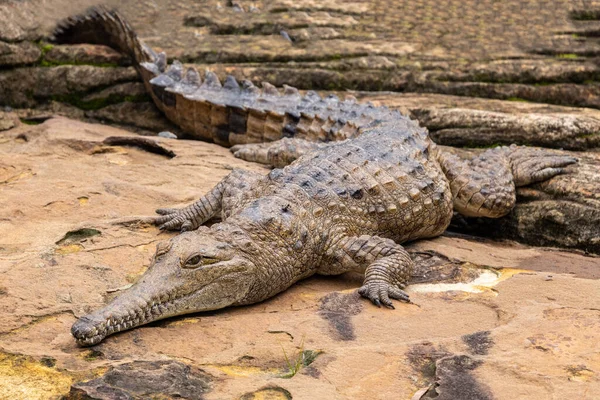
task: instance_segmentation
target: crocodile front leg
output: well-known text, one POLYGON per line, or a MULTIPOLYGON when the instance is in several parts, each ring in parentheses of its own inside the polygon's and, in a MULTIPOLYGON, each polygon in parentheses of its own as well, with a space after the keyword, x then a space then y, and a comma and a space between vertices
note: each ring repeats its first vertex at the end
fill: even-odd
POLYGON ((198 201, 188 206, 181 209, 169 208, 160 208, 155 211, 162 216, 155 218, 154 224, 165 230, 176 230, 187 231, 196 229, 218 213, 222 211, 227 215, 232 207, 234 207, 244 193, 257 185, 257 182, 265 178, 261 175, 254 172, 238 169, 234 170, 205 195, 201 197, 198 201))
POLYGON ((498 218, 510 212, 516 203, 516 188, 549 179, 555 176, 566 172, 564 167, 576 163, 577 159, 569 156, 561 155, 549 150, 512 145, 508 147, 503 146, 488 150, 469 161, 465 161, 452 154, 441 152, 437 152, 437 157, 443 171, 449 181, 453 197, 454 209, 459 213, 465 216, 498 218))
POLYGON ((235 157, 248 161, 270 165, 277 168, 281 168, 291 163, 301 156, 312 151, 341 142, 327 143, 319 143, 297 138, 285 138, 273 142, 250 144, 236 145, 230 148, 235 157))
POLYGON ((389 308, 394 308, 391 298, 409 302, 409 296, 404 290, 414 266, 412 259, 403 247, 390 239, 374 236, 363 235, 356 237, 350 237, 342 239, 330 250, 326 265, 317 272, 321 274, 339 273, 343 271, 356 271, 365 274, 365 279, 363 285, 358 291, 362 296, 367 298, 378 306, 382 304, 389 308))

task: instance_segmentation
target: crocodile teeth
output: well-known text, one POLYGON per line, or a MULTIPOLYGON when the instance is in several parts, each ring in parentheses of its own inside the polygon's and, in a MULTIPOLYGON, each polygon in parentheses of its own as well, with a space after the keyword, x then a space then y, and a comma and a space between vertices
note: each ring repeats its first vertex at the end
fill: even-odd
POLYGON ((164 73, 167 65, 167 61, 166 54, 163 52, 161 52, 157 54, 157 58, 155 62, 156 65, 161 73, 164 73))
POLYGON ((175 60, 169 68, 166 73, 171 78, 176 81, 180 81, 182 79, 183 71, 183 65, 177 60, 175 60))
POLYGON ((149 62, 144 62, 140 63, 140 66, 149 71, 155 75, 159 75, 161 73, 157 65, 153 63, 149 62))
POLYGON ((279 92, 275 86, 267 82, 262 82, 263 92, 265 95, 272 96, 279 96, 279 92))
POLYGON ((202 87, 213 88, 221 88, 222 86, 217 75, 213 72, 207 70, 206 72, 204 85, 203 83, 202 87))
POLYGON ((284 90, 283 94, 286 96, 299 96, 300 94, 297 88, 287 85, 283 85, 284 90))
POLYGON ((162 74, 150 80, 150 84, 163 87, 167 87, 171 86, 175 84, 175 81, 169 76, 165 74, 162 74))
POLYGON ((224 83, 223 86, 225 89, 234 90, 238 90, 241 88, 240 87, 236 79, 232 75, 228 75, 226 78, 224 83))
POLYGON ((260 93, 260 89, 257 88, 251 81, 247 80, 243 80, 242 83, 242 88, 243 92, 253 94, 258 94, 260 93))
POLYGON ((189 84, 195 86, 200 86, 202 82, 200 75, 195 68, 188 68, 183 79, 183 83, 189 84))
POLYGON ((318 93, 312 90, 311 90, 306 93, 306 98, 311 100, 312 101, 316 101, 321 100, 321 98, 318 94, 318 93))

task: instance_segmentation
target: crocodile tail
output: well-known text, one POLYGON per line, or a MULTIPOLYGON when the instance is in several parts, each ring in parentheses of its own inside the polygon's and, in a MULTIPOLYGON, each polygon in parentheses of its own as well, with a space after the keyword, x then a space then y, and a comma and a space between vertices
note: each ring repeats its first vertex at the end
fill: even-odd
POLYGON ((59 25, 53 36, 58 43, 90 43, 107 45, 128 55, 135 60, 136 66, 150 95, 159 109, 191 138, 211 141, 225 146, 273 141, 286 137, 295 137, 312 141, 328 141, 343 140, 357 135, 364 129, 383 121, 397 119, 400 114, 383 107, 376 107, 371 104, 360 104, 351 95, 342 101, 333 95, 323 98, 312 90, 302 96, 297 89, 287 86, 280 90, 268 83, 263 83, 260 89, 247 80, 240 83, 230 75, 222 83, 214 72, 206 71, 204 78, 193 68, 186 68, 177 60, 168 66, 165 52, 156 53, 142 43, 130 26, 116 11, 101 7, 94 7, 83 15, 71 17, 59 25))
POLYGON ((59 43, 68 44, 88 43, 106 45, 127 55, 133 59, 137 66, 144 62, 154 61, 157 56, 154 52, 140 41, 136 34, 128 23, 117 11, 109 9, 104 6, 97 6, 89 9, 84 13, 80 15, 70 17, 58 23, 53 33, 53 40, 59 43))

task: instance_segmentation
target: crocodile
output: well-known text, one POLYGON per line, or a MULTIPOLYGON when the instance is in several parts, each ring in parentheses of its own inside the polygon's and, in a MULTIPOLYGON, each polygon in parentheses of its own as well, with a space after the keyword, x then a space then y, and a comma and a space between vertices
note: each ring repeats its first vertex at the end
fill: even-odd
POLYGON ((184 70, 176 60, 168 69, 165 55, 146 48, 119 14, 100 7, 82 17, 72 17, 57 33, 58 37, 107 43, 132 56, 158 108, 193 137, 231 146, 238 157, 280 166, 265 175, 236 168, 198 201, 182 209, 160 208, 152 221, 162 229, 178 230, 182 233, 158 244, 151 266, 136 283, 102 308, 78 319, 70 330, 80 346, 96 345, 109 335, 164 318, 260 302, 278 294, 300 280, 316 274, 336 275, 351 271, 364 274, 364 283, 357 291, 376 305, 394 308, 393 300, 411 302, 405 289, 414 263, 402 243, 438 236, 446 230, 455 211, 466 216, 497 218, 507 214, 515 205, 517 188, 567 172, 565 168, 578 160, 551 151, 514 145, 490 149, 467 161, 437 147, 424 127, 397 111, 332 96, 323 98, 312 91, 303 96, 288 86, 282 92, 267 83, 260 90, 247 81, 240 84, 229 76, 223 84, 209 71, 203 82, 195 69, 184 70), (222 219, 209 227, 204 224, 216 215, 222 219))

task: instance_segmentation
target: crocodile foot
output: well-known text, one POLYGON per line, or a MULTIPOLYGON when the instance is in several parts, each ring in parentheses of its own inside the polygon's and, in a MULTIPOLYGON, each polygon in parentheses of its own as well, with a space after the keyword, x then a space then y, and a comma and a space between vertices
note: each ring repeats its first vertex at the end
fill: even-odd
POLYGON ((519 187, 546 180, 560 174, 564 174, 568 165, 575 164, 578 160, 574 157, 562 155, 550 150, 511 145, 509 148, 509 158, 512 171, 514 178, 515 186, 519 187))
POLYGON ((410 302, 409 295, 397 285, 394 285, 384 281, 371 281, 366 283, 357 291, 360 295, 370 300, 379 307, 383 304, 385 306, 392 309, 395 308, 391 300, 391 299, 402 300, 400 301, 410 302))
POLYGON ((159 229, 164 230, 179 230, 183 232, 195 229, 196 225, 194 222, 193 215, 189 215, 185 212, 186 209, 162 208, 155 211, 162 216, 155 217, 153 223, 159 226, 159 229))

